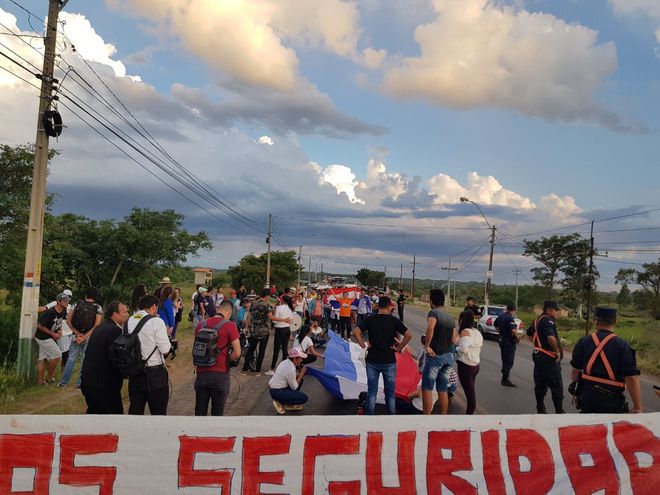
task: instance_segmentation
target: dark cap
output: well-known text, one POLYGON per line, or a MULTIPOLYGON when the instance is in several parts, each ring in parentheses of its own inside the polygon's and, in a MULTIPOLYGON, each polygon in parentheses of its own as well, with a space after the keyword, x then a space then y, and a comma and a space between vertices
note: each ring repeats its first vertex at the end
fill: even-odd
POLYGON ((474 297, 470 296, 469 295, 466 299, 466 302, 471 300, 474 301, 475 301, 474 297))
POLYGON ((559 306, 556 301, 552 300, 546 300, 548 301, 544 301, 543 310, 544 312, 548 309, 560 310, 559 306))
POLYGON ((507 311, 512 311, 516 310, 516 305, 513 303, 508 303, 506 307, 507 311))
POLYGON ((261 297, 270 296, 270 292, 271 293, 269 288, 263 288, 260 293, 261 297))
POLYGON ((600 307, 595 308, 595 315, 596 319, 608 321, 615 321, 617 316, 617 310, 614 308, 600 307))

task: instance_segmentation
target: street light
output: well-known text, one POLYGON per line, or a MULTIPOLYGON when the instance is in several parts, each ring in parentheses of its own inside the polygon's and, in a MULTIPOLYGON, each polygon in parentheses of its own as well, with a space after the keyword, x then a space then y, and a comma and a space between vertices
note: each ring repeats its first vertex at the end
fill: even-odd
POLYGON ((489 265, 487 273, 487 280, 485 292, 485 304, 488 305, 489 303, 489 296, 491 289, 492 284, 493 268, 493 258, 495 238, 496 227, 491 225, 482 210, 479 204, 475 202, 470 200, 466 197, 460 197, 460 201, 463 203, 470 203, 474 205, 478 210, 486 223, 491 230, 490 246, 490 250, 489 265))

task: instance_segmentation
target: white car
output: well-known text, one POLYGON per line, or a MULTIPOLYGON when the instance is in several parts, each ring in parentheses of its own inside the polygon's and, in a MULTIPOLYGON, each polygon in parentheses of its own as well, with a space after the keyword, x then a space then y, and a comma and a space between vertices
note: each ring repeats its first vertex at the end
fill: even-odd
MULTIPOLYGON (((494 323, 497 317, 507 311, 505 306, 490 305, 480 307, 481 316, 477 323, 477 328, 484 336, 489 335, 494 335, 499 337, 499 332, 497 328, 495 328, 494 323)), ((517 326, 517 331, 519 338, 525 333, 524 324, 517 316, 514 320, 517 326)))

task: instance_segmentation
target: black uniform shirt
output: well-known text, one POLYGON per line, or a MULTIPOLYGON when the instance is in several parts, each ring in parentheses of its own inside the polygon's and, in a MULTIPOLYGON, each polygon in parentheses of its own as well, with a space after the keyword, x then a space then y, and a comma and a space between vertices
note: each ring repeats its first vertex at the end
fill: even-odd
POLYGON ((95 329, 90 338, 86 349, 81 371, 81 384, 86 387, 90 387, 101 389, 120 390, 123 382, 123 378, 119 371, 112 363, 112 345, 115 339, 122 333, 122 329, 113 321, 104 321, 100 326, 95 329))
POLYGON ((478 306, 474 305, 467 305, 464 309, 464 311, 470 311, 474 314, 475 318, 479 318, 481 315, 480 311, 478 306))
POLYGON ((527 330, 526 334, 531 338, 534 334, 534 324, 538 319, 537 327, 537 331, 542 348, 553 353, 554 349, 548 344, 548 337, 552 336, 556 338, 559 347, 559 339, 555 321, 547 315, 543 315, 533 322, 527 330))
MULTIPOLYGON (((604 351, 617 381, 624 382, 625 376, 631 376, 640 375, 640 370, 637 368, 635 352, 626 341, 617 336, 610 340, 605 346, 604 351)), ((596 347, 591 335, 582 338, 575 346, 573 350, 571 364, 572 367, 579 370, 584 370, 596 347)), ((601 359, 597 358, 594 363, 591 370, 591 375, 602 378, 609 379, 606 369, 601 359)), ((606 330, 597 330, 597 336, 600 342, 612 332, 606 330)), ((611 387, 619 392, 617 387, 611 387)), ((601 386, 608 387, 606 384, 601 386)))
POLYGON ((515 343, 518 340, 513 336, 512 332, 518 329, 514 318, 509 312, 505 312, 496 318, 494 325, 498 330, 501 340, 507 342, 515 343))

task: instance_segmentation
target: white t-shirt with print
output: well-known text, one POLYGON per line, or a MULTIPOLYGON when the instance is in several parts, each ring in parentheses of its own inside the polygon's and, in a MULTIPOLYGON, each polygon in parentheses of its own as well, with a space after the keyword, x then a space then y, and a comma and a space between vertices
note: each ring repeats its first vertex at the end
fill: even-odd
POLYGON ((297 348, 301 350, 306 353, 308 348, 314 344, 309 336, 305 336, 302 341, 303 342, 299 342, 298 338, 294 339, 293 347, 297 348))
MULTIPOLYGON (((275 310, 274 316, 277 318, 292 318, 294 313, 289 307, 288 305, 284 304, 282 305, 278 305, 275 310)), ((285 328, 290 326, 290 323, 278 321, 274 323, 275 328, 285 328)))

